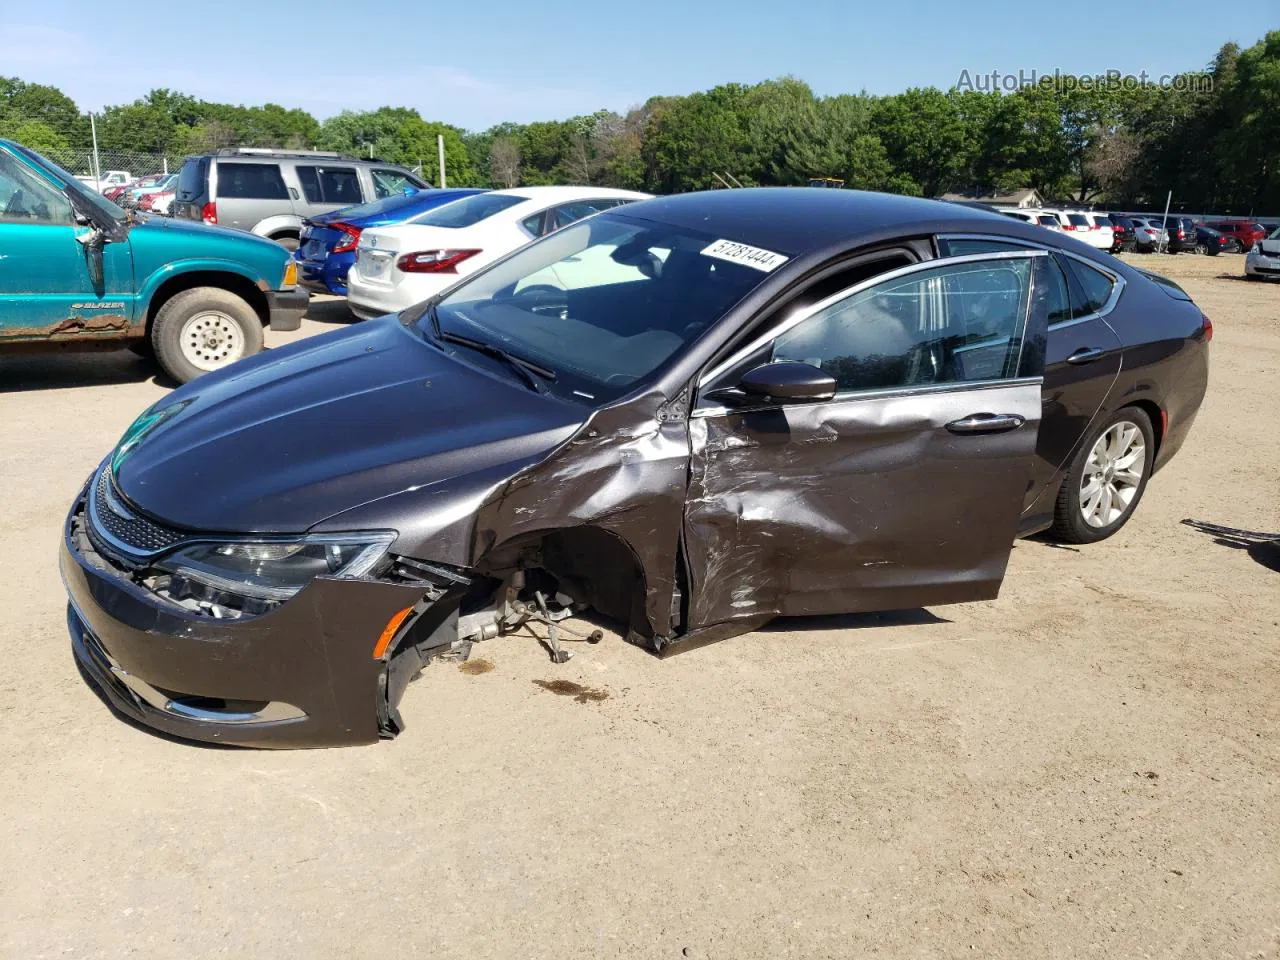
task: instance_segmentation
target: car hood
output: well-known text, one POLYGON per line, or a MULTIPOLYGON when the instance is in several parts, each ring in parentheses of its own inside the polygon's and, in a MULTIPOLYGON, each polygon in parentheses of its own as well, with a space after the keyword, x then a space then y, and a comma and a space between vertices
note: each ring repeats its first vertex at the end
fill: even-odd
POLYGON ((126 498, 152 517, 174 526, 210 532, 303 532, 334 514, 407 490, 483 472, 491 480, 497 466, 509 464, 511 474, 543 457, 570 436, 587 419, 587 408, 536 393, 502 373, 489 373, 450 357, 390 316, 271 351, 197 379, 140 417, 112 456, 117 485, 126 498))

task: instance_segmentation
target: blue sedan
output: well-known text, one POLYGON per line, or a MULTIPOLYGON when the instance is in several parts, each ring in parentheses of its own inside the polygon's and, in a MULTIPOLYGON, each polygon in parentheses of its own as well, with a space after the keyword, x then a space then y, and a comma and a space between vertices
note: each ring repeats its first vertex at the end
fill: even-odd
POLYGON ((363 204, 347 207, 305 220, 298 248, 294 255, 298 265, 299 282, 313 291, 346 296, 347 292, 347 274, 355 259, 356 246, 363 229, 398 224, 427 211, 470 195, 486 191, 473 188, 423 190, 408 194, 399 194, 363 204))

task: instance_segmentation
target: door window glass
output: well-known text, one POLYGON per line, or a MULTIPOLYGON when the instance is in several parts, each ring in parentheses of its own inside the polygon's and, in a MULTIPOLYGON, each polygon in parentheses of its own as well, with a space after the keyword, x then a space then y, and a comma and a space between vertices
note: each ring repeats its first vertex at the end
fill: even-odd
POLYGON ((944 265, 878 284, 825 308, 774 340, 772 359, 813 363, 835 378, 840 392, 887 389, 955 382, 978 382, 1010 378, 1016 375, 1028 302, 1031 270, 1031 259, 1011 259, 1003 261, 944 265))
POLYGON ((251 164, 220 161, 217 166, 217 190, 219 199, 263 199, 288 200, 288 194, 278 166, 274 164, 251 164))
POLYGON ((362 198, 357 174, 355 168, 339 167, 299 166, 296 171, 307 201, 313 203, 334 203, 346 205, 361 203, 362 198))
POLYGON ((1078 282, 1084 299, 1073 306, 1072 314, 1076 317, 1091 315, 1100 312, 1110 298, 1114 282, 1111 277, 1074 259, 1070 259, 1068 263, 1078 282))
POLYGON ((405 172, 391 169, 376 168, 371 170, 371 174, 376 199, 380 199, 394 195, 402 195, 406 189, 422 189, 424 185, 412 178, 405 172))
POLYGON ((57 225, 71 225, 73 221, 70 203, 63 194, 8 154, 0 151, 0 222, 57 225))
POLYGON ((581 200, 557 206, 553 209, 549 229, 554 230, 562 228, 572 223, 619 204, 617 200, 612 199, 581 200))

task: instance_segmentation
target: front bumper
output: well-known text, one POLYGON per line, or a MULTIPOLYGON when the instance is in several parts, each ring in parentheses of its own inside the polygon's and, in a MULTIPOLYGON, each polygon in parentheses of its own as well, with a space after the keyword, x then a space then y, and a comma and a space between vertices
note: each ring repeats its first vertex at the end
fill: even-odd
POLYGON ((1249 253, 1246 257, 1245 264, 1245 276, 1253 276, 1275 278, 1280 279, 1280 256, 1266 256, 1253 253, 1249 253))
POLYGON ((84 493, 68 517, 60 553, 61 573, 69 595, 68 624, 76 660, 119 712, 148 727, 182 738, 233 745, 276 748, 333 746, 369 743, 393 734, 379 718, 395 714, 395 702, 388 702, 388 663, 371 655, 382 630, 394 614, 423 600, 421 587, 365 580, 318 579, 269 614, 240 620, 219 620, 172 605, 132 580, 94 549, 84 530, 84 493))
POLYGON ((292 331, 300 328, 302 319, 309 306, 310 293, 304 286, 289 290, 267 291, 266 295, 268 304, 270 328, 277 331, 292 331))

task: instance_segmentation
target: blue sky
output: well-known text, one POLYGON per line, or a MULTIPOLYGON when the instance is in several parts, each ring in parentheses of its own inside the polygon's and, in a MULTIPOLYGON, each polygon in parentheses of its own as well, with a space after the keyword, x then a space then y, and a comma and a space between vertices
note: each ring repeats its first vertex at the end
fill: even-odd
POLYGON ((208 100, 242 103, 274 102, 306 108, 321 118, 341 111, 389 104, 414 106, 426 117, 477 130, 503 120, 554 119, 604 108, 624 110, 654 94, 681 94, 731 81, 748 83, 791 73, 822 94, 849 92, 893 93, 911 86, 951 87, 965 70, 977 73, 1146 71, 1154 76, 1203 66, 1227 39, 1248 47, 1280 24, 1278 0, 1251 0, 1239 3, 1166 0, 1158 5, 917 2, 872 4, 739 0, 731 4, 646 0, 642 3, 571 3, 558 0, 473 0, 468 4, 381 2, 203 0, 149 5, 0 0, 0 74, 59 86, 87 110, 133 100, 153 87, 172 87, 208 100), (109 15, 124 10, 123 22, 109 15))

